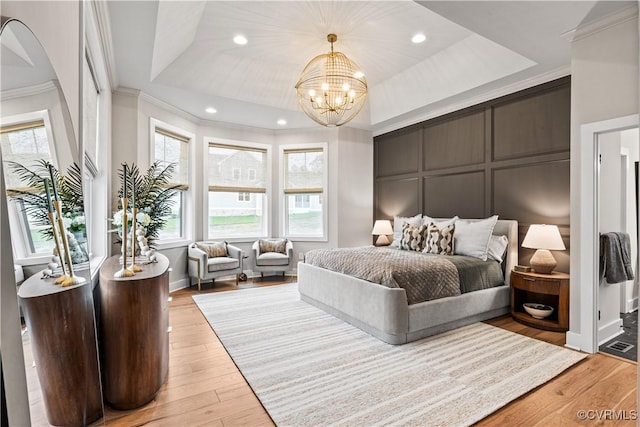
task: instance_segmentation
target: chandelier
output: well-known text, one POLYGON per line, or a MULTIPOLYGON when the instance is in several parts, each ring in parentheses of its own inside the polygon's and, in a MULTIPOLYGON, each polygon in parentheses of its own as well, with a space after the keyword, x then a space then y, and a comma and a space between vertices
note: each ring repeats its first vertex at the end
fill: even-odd
POLYGON ((334 52, 333 44, 337 39, 336 34, 328 34, 327 39, 331 44, 331 52, 319 55, 312 59, 304 69, 296 86, 297 93, 301 107, 308 116, 319 124, 330 127, 339 126, 348 122, 358 114, 365 102, 367 91, 367 83, 363 73, 356 64, 340 52, 334 52))

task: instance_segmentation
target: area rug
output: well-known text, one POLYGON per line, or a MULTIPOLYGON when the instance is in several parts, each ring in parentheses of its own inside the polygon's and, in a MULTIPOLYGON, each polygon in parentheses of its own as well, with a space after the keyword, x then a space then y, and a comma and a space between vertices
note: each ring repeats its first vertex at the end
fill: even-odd
POLYGON ((280 426, 374 426, 402 425, 463 426, 473 424, 527 392, 551 379, 587 356, 580 353, 503 330, 483 323, 479 323, 400 346, 389 345, 307 303, 300 301, 296 283, 194 296, 194 300, 276 424, 280 426))

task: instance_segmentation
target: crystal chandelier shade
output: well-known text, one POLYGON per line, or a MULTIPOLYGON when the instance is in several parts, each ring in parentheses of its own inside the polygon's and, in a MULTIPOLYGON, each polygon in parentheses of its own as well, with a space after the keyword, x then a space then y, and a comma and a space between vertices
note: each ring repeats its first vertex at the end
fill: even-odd
POLYGON ((304 69, 296 86, 297 93, 301 107, 308 116, 319 124, 330 127, 339 126, 348 122, 358 114, 365 103, 367 91, 367 83, 363 73, 357 65, 342 53, 333 51, 333 44, 337 39, 336 34, 328 34, 327 39, 331 44, 331 52, 319 55, 312 59, 304 69))

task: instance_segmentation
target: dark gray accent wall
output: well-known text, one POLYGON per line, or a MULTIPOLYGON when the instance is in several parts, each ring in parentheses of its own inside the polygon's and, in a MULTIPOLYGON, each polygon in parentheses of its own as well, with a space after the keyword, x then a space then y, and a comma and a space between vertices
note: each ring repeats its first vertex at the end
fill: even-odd
MULTIPOLYGON (((409 216, 421 213, 434 217, 484 218, 497 213, 502 219, 519 220, 519 244, 531 224, 554 224, 559 226, 567 251, 554 251, 559 271, 569 272, 570 186, 570 76, 557 80, 382 135, 374 137, 374 219, 393 219, 394 215, 409 216)), ((528 265, 533 251, 520 247, 520 263, 528 265)))

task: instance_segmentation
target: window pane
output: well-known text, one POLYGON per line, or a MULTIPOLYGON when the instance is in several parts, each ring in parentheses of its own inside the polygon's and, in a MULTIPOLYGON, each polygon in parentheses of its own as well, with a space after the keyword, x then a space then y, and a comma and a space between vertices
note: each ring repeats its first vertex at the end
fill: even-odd
MULTIPOLYGON (((26 167, 35 166, 37 161, 41 159, 51 162, 51 157, 45 126, 41 125, 36 127, 8 132, 3 132, 1 136, 1 147, 3 155, 3 159, 5 162, 11 161, 19 163, 26 167)), ((28 185, 27 183, 22 181, 17 175, 11 172, 10 168, 6 168, 6 164, 2 166, 5 174, 5 184, 8 189, 13 188, 24 187, 28 185)))
POLYGON ((323 151, 295 152, 285 152, 285 189, 289 190, 294 189, 314 189, 323 187, 323 151))
POLYGON ((322 206, 321 202, 322 194, 300 194, 287 196, 287 209, 288 235, 295 236, 322 237, 324 235, 322 206))
POLYGON ((174 173, 171 179, 171 183, 186 185, 188 184, 188 143, 161 133, 155 132, 154 150, 155 156, 155 160, 162 162, 163 167, 173 162, 175 168, 174 173))
MULTIPOLYGON (((37 225, 36 220, 29 214, 25 212, 24 215, 25 222, 27 225, 27 236, 29 245, 33 254, 53 254, 53 249, 55 245, 53 239, 47 241, 43 236, 41 231, 50 228, 50 226, 42 225, 37 225)), ((20 205, 19 209, 22 209, 21 203, 20 205)))
POLYGON ((182 237, 182 208, 183 192, 179 190, 172 198, 174 203, 171 209, 171 213, 168 217, 164 227, 158 232, 158 240, 171 239, 176 239, 182 237))
POLYGON ((266 162, 266 152, 262 150, 245 149, 241 149, 233 147, 213 146, 209 146, 208 181, 209 185, 219 187, 250 188, 265 188, 266 162))
POLYGON ((265 227, 264 208, 266 198, 264 194, 260 193, 241 193, 244 200, 240 201, 238 192, 219 192, 209 191, 208 214, 208 238, 255 237, 263 236, 265 227))
POLYGON ((97 150, 98 108, 98 97, 99 95, 93 73, 85 56, 83 63, 83 106, 84 110, 83 115, 83 140, 85 153, 98 167, 97 150))

